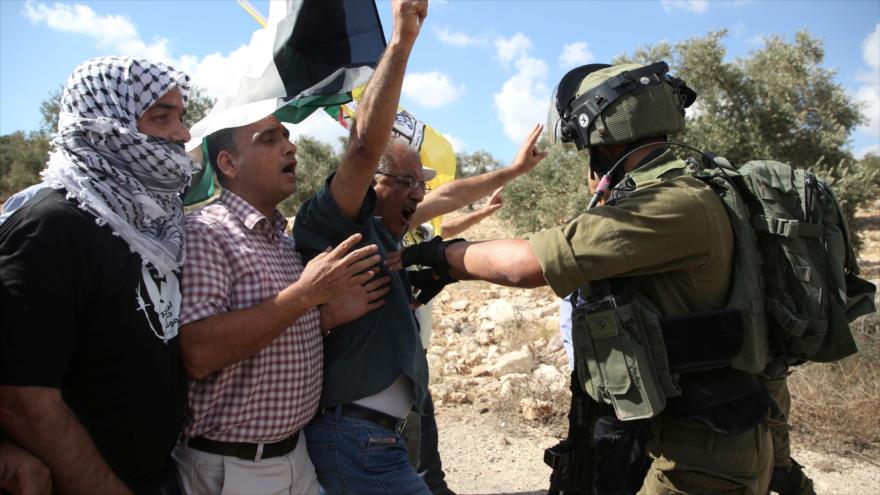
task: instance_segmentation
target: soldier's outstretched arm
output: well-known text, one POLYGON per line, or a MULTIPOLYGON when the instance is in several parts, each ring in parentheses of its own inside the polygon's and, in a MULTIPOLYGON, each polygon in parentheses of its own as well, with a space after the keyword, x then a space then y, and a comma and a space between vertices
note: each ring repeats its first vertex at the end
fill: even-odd
POLYGON ((446 259, 451 268, 452 277, 459 280, 475 279, 512 287, 531 288, 547 285, 542 267, 529 242, 524 239, 503 239, 483 242, 458 242, 449 245, 446 250, 446 259))
POLYGON ((366 193, 388 141, 396 114, 405 70, 410 54, 427 12, 427 0, 396 0, 392 3, 393 17, 392 36, 359 103, 355 123, 351 129, 349 143, 341 164, 330 185, 331 194, 344 215, 353 219, 357 217, 366 193))

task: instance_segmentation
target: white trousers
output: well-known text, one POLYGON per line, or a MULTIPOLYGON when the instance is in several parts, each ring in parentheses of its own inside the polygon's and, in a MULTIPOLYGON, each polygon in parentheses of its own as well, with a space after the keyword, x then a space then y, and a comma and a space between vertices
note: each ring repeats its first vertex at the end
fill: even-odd
POLYGON ((296 448, 285 456, 268 458, 255 462, 232 457, 208 453, 178 444, 171 454, 178 466, 178 476, 183 494, 192 495, 318 495, 320 490, 314 467, 308 455, 306 440, 301 430, 296 448))

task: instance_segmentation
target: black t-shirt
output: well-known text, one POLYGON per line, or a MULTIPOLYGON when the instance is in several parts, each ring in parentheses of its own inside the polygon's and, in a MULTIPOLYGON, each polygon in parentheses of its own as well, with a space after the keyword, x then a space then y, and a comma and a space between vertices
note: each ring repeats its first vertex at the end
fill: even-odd
POLYGON ((149 288, 145 285, 141 257, 106 226, 97 226, 96 218, 65 198, 65 192, 48 189, 39 192, 0 226, 0 384, 56 388, 92 438, 101 455, 121 480, 137 493, 155 493, 170 468, 170 455, 180 431, 185 406, 186 382, 179 355, 179 342, 171 330, 166 338, 152 307, 149 292, 162 284, 154 275, 149 288))

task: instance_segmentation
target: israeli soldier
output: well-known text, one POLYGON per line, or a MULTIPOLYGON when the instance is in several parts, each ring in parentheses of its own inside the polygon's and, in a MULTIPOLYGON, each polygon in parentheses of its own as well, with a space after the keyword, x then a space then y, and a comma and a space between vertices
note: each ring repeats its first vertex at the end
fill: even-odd
MULTIPOLYGON (((766 363, 766 334, 759 323, 752 324, 752 311, 731 309, 732 284, 742 275, 734 267, 736 239, 723 202, 707 184, 691 175, 688 162, 675 157, 667 137, 685 129, 684 110, 697 96, 683 81, 669 76, 667 64, 661 62, 645 66, 592 64, 571 71, 559 82, 552 111, 557 116, 548 128, 550 137, 573 143, 588 154, 595 202, 605 202, 565 224, 536 233, 530 240, 506 239, 477 243, 455 242, 433 252, 425 251, 417 263, 447 272, 455 279, 478 279, 518 288, 548 285, 561 297, 577 291, 579 295, 574 313, 575 378, 591 400, 624 421, 647 421, 653 438, 647 447, 652 461, 639 494, 740 493, 767 494, 772 465, 772 441, 764 421, 769 405, 768 392, 757 376, 766 363)), ((558 491, 592 493, 593 485, 573 490, 566 486, 558 491)))
POLYGON ((773 469, 770 486, 771 491, 783 495, 815 495, 813 481, 805 474, 801 465, 791 457, 789 426, 791 399, 787 381, 788 367, 781 366, 777 363, 773 363, 761 374, 761 378, 769 393, 771 401, 771 407, 766 421, 772 437, 774 452, 773 469))

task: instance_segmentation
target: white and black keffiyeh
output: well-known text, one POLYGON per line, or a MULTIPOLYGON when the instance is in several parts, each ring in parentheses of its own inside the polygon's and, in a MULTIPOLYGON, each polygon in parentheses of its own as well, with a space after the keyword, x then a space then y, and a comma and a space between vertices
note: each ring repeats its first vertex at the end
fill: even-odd
POLYGON ((123 57, 105 57, 90 60, 80 65, 70 76, 63 91, 58 133, 53 140, 54 150, 50 155, 47 167, 41 174, 50 187, 67 189, 68 197, 77 199, 82 208, 98 217, 98 224, 106 224, 162 276, 181 268, 184 254, 183 207, 179 195, 189 183, 195 166, 181 145, 146 135, 137 130, 137 119, 172 88, 179 88, 185 104, 189 87, 189 76, 163 64, 123 57))

